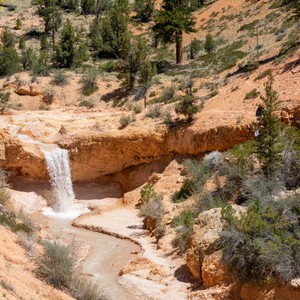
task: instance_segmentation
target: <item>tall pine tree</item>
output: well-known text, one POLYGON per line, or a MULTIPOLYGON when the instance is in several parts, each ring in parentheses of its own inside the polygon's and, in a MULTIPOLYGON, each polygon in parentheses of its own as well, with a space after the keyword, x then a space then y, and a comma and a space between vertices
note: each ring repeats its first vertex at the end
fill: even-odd
POLYGON ((155 19, 155 24, 153 27, 156 37, 160 38, 166 43, 176 43, 176 63, 178 64, 182 62, 182 52, 183 48, 182 37, 184 32, 187 33, 193 32, 196 30, 194 28, 195 22, 192 16, 191 11, 189 5, 189 1, 185 0, 164 0, 162 6, 161 10, 156 14, 155 19))
POLYGON ((282 148, 280 142, 280 136, 282 127, 281 122, 279 118, 275 113, 279 106, 279 100, 277 92, 273 88, 273 83, 274 81, 271 75, 265 85, 265 97, 261 97, 263 104, 263 110, 262 114, 259 118, 258 127, 258 135, 256 138, 256 149, 263 171, 265 175, 268 180, 272 180, 280 168, 282 161, 281 153, 283 149, 282 148))

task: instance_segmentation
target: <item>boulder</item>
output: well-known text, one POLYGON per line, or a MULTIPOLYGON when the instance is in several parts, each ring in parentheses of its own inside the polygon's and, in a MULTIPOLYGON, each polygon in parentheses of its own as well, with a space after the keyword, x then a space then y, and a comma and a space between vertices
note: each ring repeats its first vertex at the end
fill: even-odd
MULTIPOLYGON (((204 212, 199 215, 195 223, 187 252, 186 262, 191 272, 196 279, 202 280, 205 288, 208 288, 216 285, 220 285, 229 283, 231 279, 222 261, 222 251, 219 250, 215 242, 219 239, 219 234, 222 230, 224 225, 221 218, 221 208, 214 208, 204 212)), ((232 205, 238 215, 243 211, 246 209, 237 205, 232 205)))
POLYGON ((22 88, 17 88, 14 92, 19 95, 26 96, 24 95, 29 96, 37 96, 41 94, 36 90, 32 88, 28 89, 22 88))

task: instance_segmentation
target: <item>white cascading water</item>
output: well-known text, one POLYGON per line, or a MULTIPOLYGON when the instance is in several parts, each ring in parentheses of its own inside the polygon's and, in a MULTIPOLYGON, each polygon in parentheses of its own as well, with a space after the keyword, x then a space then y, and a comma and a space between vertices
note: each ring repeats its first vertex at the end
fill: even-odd
POLYGON ((54 212, 66 212, 74 210, 74 198, 75 198, 73 190, 70 169, 70 164, 69 160, 68 151, 64 149, 57 149, 50 151, 43 151, 46 161, 48 171, 51 181, 52 192, 53 192, 56 202, 53 208, 54 212))

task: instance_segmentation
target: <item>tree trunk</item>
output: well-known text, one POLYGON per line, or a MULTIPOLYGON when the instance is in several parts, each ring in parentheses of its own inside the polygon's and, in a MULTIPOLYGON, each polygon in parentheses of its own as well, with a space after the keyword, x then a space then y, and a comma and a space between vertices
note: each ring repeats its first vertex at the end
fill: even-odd
POLYGON ((99 20, 100 12, 99 4, 99 0, 97 0, 96 3, 96 19, 99 20))
POLYGON ((178 64, 182 63, 182 57, 183 59, 182 54, 183 51, 182 46, 182 32, 181 32, 176 35, 176 63, 178 64))

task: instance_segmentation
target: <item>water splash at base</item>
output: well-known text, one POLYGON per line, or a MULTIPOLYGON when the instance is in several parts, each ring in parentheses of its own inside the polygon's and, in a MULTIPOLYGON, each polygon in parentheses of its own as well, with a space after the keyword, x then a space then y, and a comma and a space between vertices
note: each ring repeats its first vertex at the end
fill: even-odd
POLYGON ((82 214, 90 212, 90 210, 86 207, 82 205, 78 204, 75 204, 73 210, 69 210, 65 212, 58 212, 54 211, 51 207, 44 207, 42 211, 43 215, 59 219, 74 219, 78 217, 82 214))

